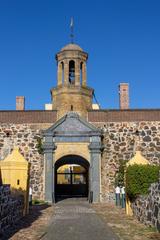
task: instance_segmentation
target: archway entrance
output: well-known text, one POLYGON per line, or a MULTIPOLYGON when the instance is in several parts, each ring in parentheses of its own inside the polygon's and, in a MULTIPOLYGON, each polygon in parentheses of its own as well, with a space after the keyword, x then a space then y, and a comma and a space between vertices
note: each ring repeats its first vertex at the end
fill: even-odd
POLYGON ((49 128, 43 132, 44 140, 43 144, 45 165, 44 184, 44 191, 45 201, 52 203, 54 202, 57 195, 81 196, 87 196, 89 191, 89 197, 90 201, 96 202, 100 202, 101 190, 101 146, 101 131, 91 124, 82 118, 74 111, 69 112, 55 123, 49 128), (64 178, 68 173, 70 173, 67 178, 69 184, 60 184, 61 182, 56 180, 60 174, 60 168, 58 175, 57 169, 66 164, 73 166, 69 166, 69 170, 66 170, 65 175, 63 171, 62 174, 64 178), (81 153, 85 152, 86 159, 82 157, 78 155, 73 155, 72 153, 77 151, 81 153), (82 166, 84 168, 80 168, 78 173, 76 168, 74 168, 73 164, 82 166), (65 156, 57 160, 57 156, 63 153, 65 156), (90 159, 90 163, 86 160, 87 159, 90 159), (82 191, 84 186, 85 191, 82 191), (72 155, 68 154, 70 151, 72 155), (78 181, 78 174, 80 179, 78 181))
POLYGON ((69 155, 63 157, 57 161, 56 160, 55 167, 55 195, 56 199, 62 198, 73 197, 88 197, 88 190, 89 192, 88 186, 89 176, 88 178, 89 168, 89 162, 83 158, 79 156, 75 155, 69 155))

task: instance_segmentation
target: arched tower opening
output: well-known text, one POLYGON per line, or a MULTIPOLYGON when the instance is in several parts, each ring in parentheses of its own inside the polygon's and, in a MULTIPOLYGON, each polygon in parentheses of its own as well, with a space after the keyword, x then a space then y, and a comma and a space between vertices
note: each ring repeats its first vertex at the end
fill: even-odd
POLYGON ((61 73, 62 77, 62 86, 64 83, 64 63, 62 61, 61 63, 62 75, 61 73))
POLYGON ((74 85, 75 83, 75 61, 71 60, 69 62, 69 83, 74 85))
POLYGON ((80 65, 80 83, 82 86, 83 74, 82 70, 83 66, 83 62, 81 62, 80 65))

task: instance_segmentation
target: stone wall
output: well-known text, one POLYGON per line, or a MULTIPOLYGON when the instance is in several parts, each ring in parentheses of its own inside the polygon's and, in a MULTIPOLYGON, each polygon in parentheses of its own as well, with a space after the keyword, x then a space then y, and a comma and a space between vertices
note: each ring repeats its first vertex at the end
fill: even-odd
POLYGON ((1 124, 0 127, 0 158, 1 160, 5 158, 11 151, 12 150, 14 145, 19 146, 21 152, 25 159, 31 163, 30 174, 30 184, 32 188, 33 192, 33 198, 42 199, 43 199, 44 195, 43 185, 44 167, 44 156, 38 153, 37 144, 37 138, 41 136, 41 129, 44 129, 49 127, 51 125, 47 124, 43 124, 39 125, 33 124, 1 124))
MULTIPOLYGON (((102 143, 104 148, 102 153, 101 172, 101 184, 102 200, 105 201, 111 200, 112 202, 114 198, 114 187, 115 175, 119 168, 120 161, 126 161, 130 160, 133 156, 137 147, 141 150, 142 154, 153 164, 160 164, 160 122, 152 121, 154 122, 114 122, 98 123, 94 123, 94 125, 103 130, 103 136, 102 143)), ((18 145, 22 154, 31 164, 31 176, 30 180, 31 186, 33 190, 33 198, 42 199, 44 198, 44 157, 38 153, 37 146, 37 138, 41 136, 41 131, 50 127, 53 123, 45 124, 0 124, 0 158, 3 159, 10 151, 13 145, 18 145)))
POLYGON ((72 85, 67 85, 69 86, 64 86, 52 89, 53 105, 53 109, 56 110, 57 110, 57 115, 58 119, 59 119, 64 116, 67 112, 72 111, 76 111, 77 113, 85 118, 86 118, 87 114, 87 109, 91 109, 92 107, 92 95, 93 91, 92 89, 87 87, 83 87, 72 85), (73 109, 71 110, 71 105, 73 109))
POLYGON ((140 196, 133 202, 131 206, 133 211, 133 213, 137 218, 139 221, 149 226, 156 227, 156 228, 160 233, 160 182, 158 183, 153 183, 149 189, 149 194, 146 196, 140 196))
POLYGON ((8 185, 1 185, 0 188, 0 238, 3 234, 3 233, 7 232, 10 227, 20 220, 20 219, 23 215, 24 202, 22 198, 16 198, 16 199, 11 196, 10 190, 10 186, 8 185))
POLYGON ((151 164, 160 164, 160 122, 129 122, 131 123, 119 122, 115 123, 100 123, 94 124, 103 130, 103 141, 102 139, 103 146, 101 170, 101 176, 102 176, 101 180, 102 186, 101 185, 102 196, 102 200, 105 201, 111 200, 112 202, 114 198, 114 189, 115 175, 118 170, 121 161, 129 161, 134 155, 136 149, 139 149, 144 157, 149 160, 151 164))

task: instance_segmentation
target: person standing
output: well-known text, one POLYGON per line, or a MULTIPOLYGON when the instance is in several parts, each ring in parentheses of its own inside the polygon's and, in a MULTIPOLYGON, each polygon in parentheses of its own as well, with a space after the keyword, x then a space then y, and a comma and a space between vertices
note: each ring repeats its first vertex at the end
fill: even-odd
POLYGON ((121 197, 121 204, 122 208, 125 208, 125 188, 123 185, 120 189, 121 197))
POLYGON ((32 203, 32 189, 33 188, 29 187, 29 204, 31 207, 32 203))
POLYGON ((116 188, 115 188, 116 202, 116 206, 120 206, 120 188, 118 184, 116 188))

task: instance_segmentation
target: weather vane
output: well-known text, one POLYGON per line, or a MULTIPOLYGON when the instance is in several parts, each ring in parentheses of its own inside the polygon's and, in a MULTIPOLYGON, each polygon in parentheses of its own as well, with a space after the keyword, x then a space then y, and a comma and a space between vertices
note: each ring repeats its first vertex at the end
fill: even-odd
POLYGON ((70 34, 71 42, 73 45, 74 39, 74 24, 73 17, 71 17, 70 27, 70 31, 71 33, 70 34))

